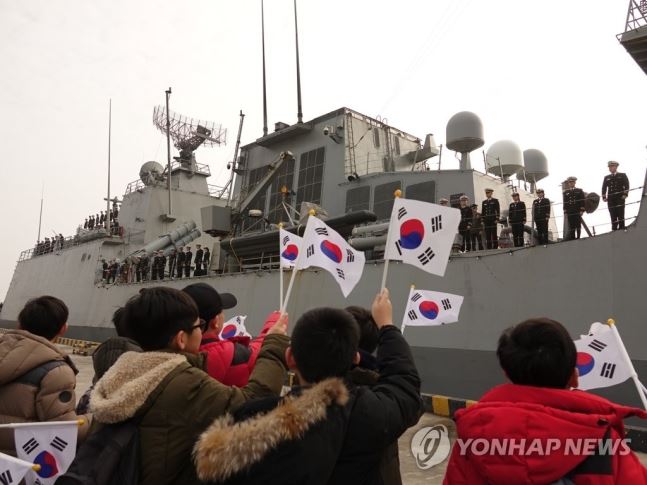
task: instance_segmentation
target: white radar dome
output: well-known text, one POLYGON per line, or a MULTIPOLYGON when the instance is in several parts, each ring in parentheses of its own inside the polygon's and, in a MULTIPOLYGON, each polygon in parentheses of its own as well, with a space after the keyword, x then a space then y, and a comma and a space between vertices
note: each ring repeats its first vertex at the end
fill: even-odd
POLYGON ((164 171, 164 167, 159 163, 155 161, 148 161, 141 166, 139 174, 141 180, 145 185, 149 185, 154 184, 157 180, 161 179, 164 171))
POLYGON ((451 150, 461 153, 467 153, 477 149, 484 145, 483 125, 479 117, 474 113, 467 111, 462 111, 452 116, 446 126, 446 146, 451 150))
POLYGON ((486 164, 487 172, 497 176, 502 176, 505 178, 516 174, 523 169, 523 155, 520 147, 514 141, 508 140, 500 140, 491 145, 486 154, 486 164))
POLYGON ((528 179, 536 182, 548 176, 549 175, 547 158, 543 152, 537 149, 528 149, 523 151, 523 156, 526 175, 528 179))

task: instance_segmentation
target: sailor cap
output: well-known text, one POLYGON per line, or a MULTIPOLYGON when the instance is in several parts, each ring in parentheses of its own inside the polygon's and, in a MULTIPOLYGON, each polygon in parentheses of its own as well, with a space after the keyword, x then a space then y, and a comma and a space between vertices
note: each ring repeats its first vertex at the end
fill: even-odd
POLYGON ((568 182, 573 181, 573 182, 577 181, 577 177, 571 176, 570 176, 566 179, 568 182))
POLYGON ((608 164, 609 167, 614 165, 617 166, 619 165, 619 162, 615 161, 609 161, 608 164))
POLYGON ((441 198, 439 201, 439 203, 447 203, 450 201, 446 198, 441 198))
POLYGON ((469 198, 465 195, 461 195, 463 196, 460 196, 459 200, 469 200, 469 198))
POLYGON ((488 192, 493 192, 493 189, 491 188, 485 188, 485 192, 487 193, 488 192))

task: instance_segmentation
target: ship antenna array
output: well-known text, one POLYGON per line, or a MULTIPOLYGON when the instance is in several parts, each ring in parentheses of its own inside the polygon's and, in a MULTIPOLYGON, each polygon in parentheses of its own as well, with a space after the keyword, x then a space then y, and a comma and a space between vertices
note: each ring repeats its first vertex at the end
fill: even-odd
POLYGON ((169 122, 167 128, 167 112, 165 107, 161 106, 154 107, 153 119, 153 123, 162 133, 170 135, 176 148, 180 150, 188 150, 192 152, 202 145, 211 146, 226 144, 226 140, 227 130, 222 125, 211 122, 196 120, 192 118, 169 111, 169 122))

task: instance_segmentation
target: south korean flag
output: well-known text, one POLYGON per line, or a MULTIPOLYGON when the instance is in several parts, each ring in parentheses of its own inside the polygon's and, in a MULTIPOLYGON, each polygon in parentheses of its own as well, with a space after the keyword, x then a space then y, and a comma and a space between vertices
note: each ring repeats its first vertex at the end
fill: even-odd
POLYGON ((77 421, 62 422, 58 421, 54 423, 43 422, 17 426, 14 430, 15 445, 18 458, 40 466, 40 470, 36 472, 32 470, 28 471, 24 478, 27 485, 47 485, 54 484, 58 476, 66 472, 69 466, 75 457, 78 431, 78 425, 77 421))
POLYGON ((5 454, 0 453, 0 485, 18 485, 28 471, 32 470, 33 464, 5 454))
POLYGON ((314 216, 309 216, 301 248, 305 252, 298 260, 298 269, 303 269, 312 266, 316 266, 326 270, 335 278, 346 298, 361 278, 365 262, 364 252, 355 250, 345 241, 343 237, 333 230, 322 221, 314 216))
POLYGON ((409 295, 408 300, 403 319, 403 327, 408 326, 434 326, 457 322, 459 318, 460 309, 463 302, 464 297, 457 295, 437 292, 433 291, 419 290, 412 288, 409 295))
POLYGON ((631 377, 631 370, 622 358, 622 354, 617 341, 610 327, 597 322, 592 325, 588 335, 584 335, 574 342, 577 350, 576 366, 579 374, 579 389, 586 390, 607 387, 624 382, 631 377))
POLYGON ((407 199, 397 198, 394 202, 389 228, 384 258, 390 260, 398 260, 415 266, 429 273, 444 276, 450 253, 458 228, 461 216, 459 210, 452 208, 430 203, 407 199))
POLYGON ((282 268, 294 268, 302 245, 302 238, 296 235, 282 229, 279 230, 280 243, 279 249, 280 253, 280 263, 282 268))

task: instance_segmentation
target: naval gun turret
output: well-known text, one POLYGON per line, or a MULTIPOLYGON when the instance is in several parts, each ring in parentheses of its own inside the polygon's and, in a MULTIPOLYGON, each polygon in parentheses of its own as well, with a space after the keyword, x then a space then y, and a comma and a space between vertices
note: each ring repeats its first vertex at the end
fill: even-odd
POLYGON ((140 249, 126 256, 126 260, 132 260, 139 257, 148 256, 159 250, 163 250, 165 254, 169 254, 173 249, 187 244, 201 236, 200 230, 196 228, 196 224, 193 220, 179 226, 175 229, 167 234, 161 236, 157 239, 152 241, 140 249))

